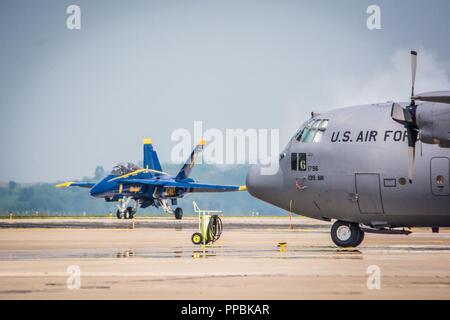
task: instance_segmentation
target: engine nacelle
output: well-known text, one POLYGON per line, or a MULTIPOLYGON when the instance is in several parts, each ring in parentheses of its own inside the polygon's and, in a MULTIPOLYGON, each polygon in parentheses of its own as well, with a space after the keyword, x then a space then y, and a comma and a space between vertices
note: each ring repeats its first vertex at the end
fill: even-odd
POLYGON ((416 112, 416 122, 419 129, 419 138, 423 143, 432 144, 437 144, 441 147, 450 148, 450 105, 446 104, 439 104, 425 103, 418 106, 416 112))

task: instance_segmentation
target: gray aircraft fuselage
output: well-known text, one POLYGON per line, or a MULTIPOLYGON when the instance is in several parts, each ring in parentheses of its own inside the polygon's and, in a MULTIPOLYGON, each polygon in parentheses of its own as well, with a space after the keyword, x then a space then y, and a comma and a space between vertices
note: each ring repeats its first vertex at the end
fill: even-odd
MULTIPOLYGON (((289 211, 312 218, 330 221, 334 219, 380 228, 389 227, 409 227, 420 226, 427 227, 450 226, 450 148, 441 147, 436 144, 417 142, 412 183, 408 180, 408 156, 407 133, 404 126, 392 120, 391 115, 392 103, 385 103, 352 107, 334 110, 313 117, 313 119, 329 120, 320 142, 298 142, 294 136, 280 155, 278 172, 274 175, 261 175, 260 166, 253 166, 247 177, 247 188, 252 196, 289 211)), ((438 110, 448 110, 448 105, 429 103, 418 103, 419 108, 438 110)))

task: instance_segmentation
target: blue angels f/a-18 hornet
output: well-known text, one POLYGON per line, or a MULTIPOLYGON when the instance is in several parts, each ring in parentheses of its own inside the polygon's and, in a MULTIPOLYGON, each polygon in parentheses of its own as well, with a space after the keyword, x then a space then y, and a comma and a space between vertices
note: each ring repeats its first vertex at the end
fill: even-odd
POLYGON ((157 207, 162 207, 165 212, 175 215, 175 219, 182 219, 183 213, 182 208, 179 207, 173 210, 170 205, 177 205, 177 199, 183 197, 186 193, 203 192, 219 192, 242 191, 246 190, 246 186, 218 185, 197 183, 189 176, 192 170, 198 155, 203 149, 205 143, 202 139, 192 152, 190 156, 177 175, 173 176, 163 171, 156 152, 153 147, 151 139, 144 139, 144 151, 143 168, 132 163, 120 164, 116 165, 108 176, 102 180, 96 183, 80 182, 67 182, 56 185, 58 187, 78 187, 90 189, 90 194, 94 197, 103 198, 108 202, 119 202, 118 206, 117 215, 117 219, 132 219, 137 210, 138 206, 145 208, 151 206, 157 207), (134 206, 129 206, 131 200, 134 200, 134 206))

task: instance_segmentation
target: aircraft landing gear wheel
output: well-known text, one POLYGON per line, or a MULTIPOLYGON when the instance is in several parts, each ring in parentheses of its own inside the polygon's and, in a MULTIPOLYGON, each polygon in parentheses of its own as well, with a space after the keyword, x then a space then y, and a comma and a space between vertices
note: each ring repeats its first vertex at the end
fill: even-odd
POLYGON ((360 233, 359 238, 359 240, 355 243, 353 247, 357 247, 363 242, 365 234, 365 232, 358 227, 359 233, 360 233))
POLYGON ((136 212, 132 207, 128 207, 126 210, 126 211, 124 215, 125 219, 133 219, 136 212))
POLYGON ((198 245, 202 244, 203 240, 202 234, 200 233, 194 233, 191 238, 192 242, 196 245, 198 245))
POLYGON ((121 214, 120 210, 117 210, 116 214, 117 218, 118 219, 122 219, 122 212, 121 214))
POLYGON ((181 220, 183 216, 183 211, 181 207, 179 207, 175 209, 174 213, 176 220, 181 220))
POLYGON ((340 221, 336 221, 333 225, 331 229, 331 237, 333 241, 337 246, 346 248, 349 247, 356 247, 361 244, 364 238, 364 232, 359 228, 358 224, 340 221))

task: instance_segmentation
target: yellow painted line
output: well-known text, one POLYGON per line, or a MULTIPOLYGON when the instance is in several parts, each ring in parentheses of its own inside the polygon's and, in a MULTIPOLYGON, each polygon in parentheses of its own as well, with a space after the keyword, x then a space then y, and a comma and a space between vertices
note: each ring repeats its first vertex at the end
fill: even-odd
POLYGON ((147 172, 145 173, 151 172, 168 175, 167 173, 160 171, 151 169, 147 169, 145 168, 143 169, 139 169, 124 175, 118 176, 109 180, 108 182, 109 182, 120 179, 127 178, 131 176, 137 175, 138 174, 142 172, 147 172))
POLYGON ((140 170, 136 170, 127 174, 122 175, 111 179, 110 178, 109 182, 119 179, 125 178, 135 175, 139 174, 137 173, 152 171, 148 169, 138 169, 140 170))

